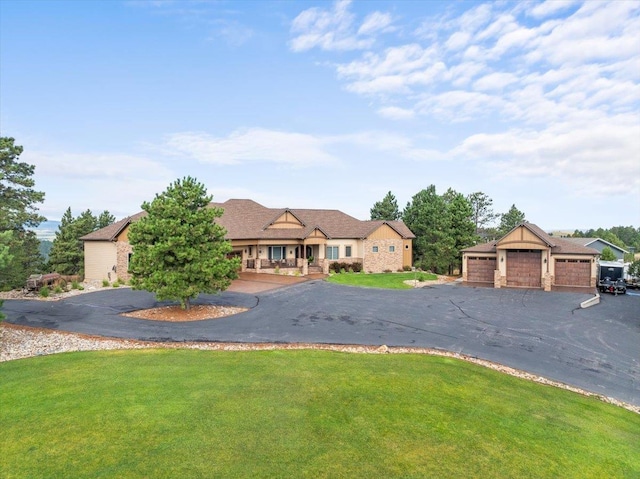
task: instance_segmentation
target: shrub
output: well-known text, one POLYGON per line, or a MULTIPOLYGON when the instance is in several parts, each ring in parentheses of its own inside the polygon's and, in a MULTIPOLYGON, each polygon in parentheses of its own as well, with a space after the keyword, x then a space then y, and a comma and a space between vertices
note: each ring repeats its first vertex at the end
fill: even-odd
POLYGON ((81 287, 77 280, 76 282, 75 280, 73 281, 72 282, 71 287, 72 289, 76 289, 80 290, 81 288, 81 287))
POLYGON ((279 266, 276 266, 274 270, 275 274, 280 274, 280 270, 279 266))
POLYGON ((422 272, 420 272, 417 276, 417 280, 420 282, 426 281, 427 280, 427 276, 422 272))
POLYGON ((345 268, 341 268, 340 271, 341 274, 347 273, 346 272, 345 268))
POLYGON ((387 273, 392 273, 392 270, 390 269, 386 269, 382 272, 387 273))
POLYGON ((350 265, 350 266, 353 270, 353 272, 357 273, 362 272, 363 268, 363 267, 362 263, 358 262, 355 262, 350 265))
POLYGON ((59 294, 63 292, 64 291, 62 287, 58 285, 57 287, 56 285, 53 291, 55 294, 59 294))
POLYGON ((102 282, 102 286, 104 287, 108 287, 110 283, 109 282, 107 279, 103 279, 102 282))
POLYGON ((48 287, 47 286, 43 286, 39 291, 40 296, 45 298, 50 296, 50 291, 48 287))
POLYGON ((403 267, 403 271, 407 272, 412 270, 411 266, 407 265, 404 265, 403 267))
POLYGON ((117 288, 121 286, 120 285, 119 281, 116 280, 112 285, 113 288, 117 288))

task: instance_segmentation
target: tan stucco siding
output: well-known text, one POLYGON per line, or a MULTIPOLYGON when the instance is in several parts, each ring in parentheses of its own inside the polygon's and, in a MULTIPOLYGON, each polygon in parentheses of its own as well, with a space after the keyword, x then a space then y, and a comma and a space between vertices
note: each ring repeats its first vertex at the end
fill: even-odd
POLYGON ((115 273, 114 269, 117 268, 117 250, 116 243, 108 241, 84 241, 85 263, 85 269, 84 274, 85 280, 96 280, 111 279, 115 280, 115 273))

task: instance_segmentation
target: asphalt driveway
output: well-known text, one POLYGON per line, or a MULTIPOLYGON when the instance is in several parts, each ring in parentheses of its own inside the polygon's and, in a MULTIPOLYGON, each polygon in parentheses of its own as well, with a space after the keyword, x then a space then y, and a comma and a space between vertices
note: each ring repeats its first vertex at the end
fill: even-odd
POLYGON ((126 289, 114 289, 81 295, 55 302, 6 300, 3 310, 9 323, 87 334, 155 341, 287 342, 378 345, 439 348, 493 361, 640 406, 640 296, 603 296, 601 304, 582 310, 578 305, 592 295, 579 293, 546 293, 538 290, 475 288, 456 285, 443 285, 403 291, 381 290, 339 286, 316 280, 255 294, 228 291, 218 295, 202 295, 196 303, 242 306, 251 308, 248 312, 225 318, 187 323, 159 322, 122 317, 120 313, 167 304, 156 302, 152 294, 126 289))

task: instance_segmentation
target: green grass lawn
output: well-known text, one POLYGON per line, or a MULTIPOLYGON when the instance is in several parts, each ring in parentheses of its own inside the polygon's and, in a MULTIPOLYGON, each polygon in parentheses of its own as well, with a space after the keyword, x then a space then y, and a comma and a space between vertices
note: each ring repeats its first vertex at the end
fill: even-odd
POLYGON ((0 363, 0 478, 68 477, 75 478, 279 477, 342 478, 364 477, 565 478, 639 477, 640 473, 640 415, 560 389, 533 383, 454 359, 421 355, 364 355, 319 351, 279 351, 223 352, 184 350, 139 350, 64 354, 0 363))
POLYGON ((405 273, 378 273, 374 274, 356 273, 335 274, 328 277, 326 281, 337 284, 357 286, 377 288, 394 289, 410 289, 413 287, 404 283, 405 280, 412 280, 416 279, 423 280, 434 280, 438 277, 434 274, 420 272, 416 273, 410 272, 405 273))

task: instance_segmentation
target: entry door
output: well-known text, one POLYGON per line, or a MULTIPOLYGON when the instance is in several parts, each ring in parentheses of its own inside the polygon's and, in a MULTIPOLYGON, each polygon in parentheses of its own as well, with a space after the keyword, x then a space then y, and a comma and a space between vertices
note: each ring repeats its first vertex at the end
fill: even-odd
POLYGON ((507 275, 507 286, 512 286, 536 288, 541 287, 541 278, 542 274, 541 267, 541 251, 507 251, 506 259, 507 259, 506 271, 507 275))

